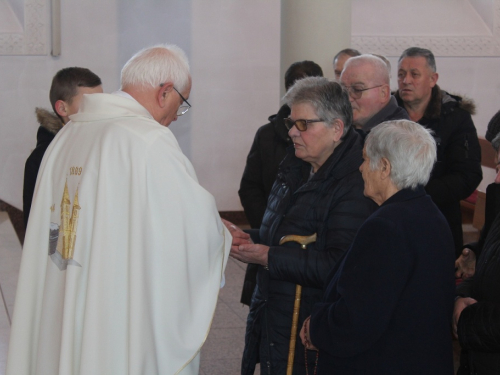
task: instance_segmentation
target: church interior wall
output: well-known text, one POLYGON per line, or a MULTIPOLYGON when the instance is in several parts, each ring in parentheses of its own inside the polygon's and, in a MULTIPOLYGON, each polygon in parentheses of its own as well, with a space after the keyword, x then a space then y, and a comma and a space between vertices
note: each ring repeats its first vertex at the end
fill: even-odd
MULTIPOLYGON (((257 128, 266 123, 268 115, 275 114, 280 105, 280 90, 283 80, 280 74, 280 0, 262 1, 247 0, 241 1, 214 0, 166 1, 143 0, 134 2, 119 0, 104 1, 94 0, 61 0, 61 56, 51 57, 49 47, 43 55, 0 54, 0 199, 21 209, 24 162, 35 145, 38 125, 34 113, 35 106, 49 108, 48 93, 52 77, 59 69, 69 66, 85 66, 99 75, 103 81, 104 91, 109 93, 119 88, 119 75, 121 67, 132 54, 141 48, 158 43, 175 43, 185 50, 190 60, 193 79, 193 87, 190 98, 193 110, 170 126, 183 150, 193 163, 201 184, 214 194, 220 211, 237 211, 241 209, 237 192, 248 152, 257 128)), ((478 112, 474 118, 479 135, 484 135, 488 121, 499 108, 500 98, 500 79, 496 74, 500 61, 494 54, 486 56, 437 56, 439 84, 448 91, 465 95, 475 100, 478 112)), ((356 17, 355 5, 364 0, 352 0, 353 7, 352 27, 369 20, 356 17)), ((397 56, 393 55, 388 57, 392 64, 392 87, 396 88, 396 76, 397 56)), ((23 0, 45 4, 47 16, 50 20, 50 0, 23 0)), ((50 46, 50 22, 43 31, 50 46)), ((19 4, 18 0, 3 0, 3 4, 19 4)), ((408 16, 403 14, 391 14, 391 17, 408 16)), ((4 35, 0 28, 0 45, 4 35)), ((323 67, 326 72, 331 72, 331 67, 323 67)), ((486 25, 495 21, 487 18, 486 25)))

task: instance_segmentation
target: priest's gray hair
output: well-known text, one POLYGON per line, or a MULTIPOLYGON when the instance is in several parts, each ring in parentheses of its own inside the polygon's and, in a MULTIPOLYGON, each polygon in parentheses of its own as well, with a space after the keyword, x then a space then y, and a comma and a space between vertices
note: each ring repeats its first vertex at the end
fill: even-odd
POLYGON ((121 89, 128 86, 143 87, 156 87, 171 81, 177 90, 182 92, 188 85, 189 81, 189 63, 185 53, 182 49, 175 45, 170 45, 162 44, 146 48, 136 53, 124 66, 121 72, 121 89))
POLYGON ((290 88, 283 98, 287 105, 291 107, 297 104, 310 104, 314 109, 317 116, 325 122, 330 128, 336 119, 341 119, 344 125, 343 135, 345 135, 350 128, 352 123, 352 109, 347 91, 338 83, 323 77, 308 77, 296 81, 294 85, 290 88))
POLYGON ((382 158, 388 159, 391 165, 391 172, 390 177, 395 186, 400 190, 406 188, 410 188, 414 189, 419 185, 425 185, 429 180, 432 169, 437 158, 436 143, 430 131, 421 125, 408 120, 398 120, 385 122, 373 128, 366 138, 365 145, 366 156, 370 159, 370 167, 372 171, 380 168, 382 158))

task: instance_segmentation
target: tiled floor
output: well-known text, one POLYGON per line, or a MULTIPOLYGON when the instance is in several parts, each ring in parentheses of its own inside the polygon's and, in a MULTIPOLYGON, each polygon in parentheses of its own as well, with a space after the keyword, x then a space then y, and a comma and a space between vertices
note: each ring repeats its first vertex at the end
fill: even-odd
POLYGON ((10 331, 10 319, 12 313, 16 288, 21 255, 21 246, 17 236, 6 212, 0 212, 0 292, 1 296, 0 303, 0 375, 4 375, 5 371, 7 349, 10 331))

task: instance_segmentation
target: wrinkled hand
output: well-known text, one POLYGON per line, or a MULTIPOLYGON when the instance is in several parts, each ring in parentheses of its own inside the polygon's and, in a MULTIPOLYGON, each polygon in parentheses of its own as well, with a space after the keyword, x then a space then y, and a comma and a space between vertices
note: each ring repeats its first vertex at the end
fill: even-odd
POLYGON ((310 317, 308 317, 304 322, 301 330, 299 335, 301 339, 302 343, 306 349, 311 350, 319 350, 311 343, 310 336, 310 331, 309 327, 310 321, 310 317))
POLYGON ((253 263, 263 265, 268 265, 268 255, 269 247, 264 245, 258 244, 243 244, 238 246, 232 246, 231 250, 230 255, 234 258, 245 263, 253 263))
POLYGON ((476 258, 475 254, 471 249, 465 248, 459 258, 455 262, 455 270, 456 268, 455 277, 458 278, 466 279, 473 276, 475 272, 476 258))
POLYGON ((252 244, 253 242, 250 237, 250 235, 244 232, 238 227, 232 223, 226 220, 221 218, 221 219, 223 223, 230 232, 233 238, 232 243, 232 250, 234 246, 235 247, 238 248, 237 247, 243 244, 252 244))
POLYGON ((457 331, 457 327, 460 316, 463 310, 464 309, 468 306, 477 303, 477 300, 468 297, 466 298, 459 298, 455 301, 455 305, 453 315, 453 333, 456 338, 458 338, 457 331))

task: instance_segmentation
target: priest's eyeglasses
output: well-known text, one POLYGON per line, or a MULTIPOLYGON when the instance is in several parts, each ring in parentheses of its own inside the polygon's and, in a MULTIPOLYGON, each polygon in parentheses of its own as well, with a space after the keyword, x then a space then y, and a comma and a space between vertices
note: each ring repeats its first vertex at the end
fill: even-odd
POLYGON ((309 123, 324 122, 324 120, 320 119, 313 119, 309 120, 301 119, 293 120, 290 118, 285 118, 284 121, 285 125, 289 131, 294 125, 301 132, 303 132, 307 130, 308 126, 309 123))
POLYGON ((370 90, 376 88, 383 86, 384 85, 379 85, 375 86, 367 88, 361 88, 354 86, 344 86, 345 88, 348 92, 350 97, 354 99, 360 99, 364 91, 370 90))
POLYGON ((191 106, 189 103, 175 87, 172 88, 178 93, 184 104, 179 107, 177 111, 177 116, 181 116, 188 112, 191 107, 191 106))

